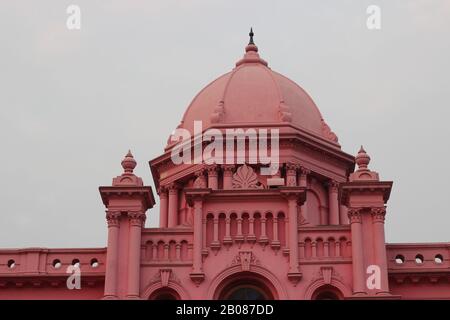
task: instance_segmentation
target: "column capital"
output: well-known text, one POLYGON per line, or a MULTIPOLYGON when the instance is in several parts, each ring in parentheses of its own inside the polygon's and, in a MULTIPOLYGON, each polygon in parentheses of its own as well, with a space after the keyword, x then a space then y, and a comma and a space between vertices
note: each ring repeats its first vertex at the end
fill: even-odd
POLYGON ((329 180, 326 184, 326 185, 329 189, 329 191, 334 192, 338 192, 339 186, 339 182, 335 181, 337 180, 329 180))
POLYGON ((349 208, 348 211, 348 215, 350 224, 355 223, 360 223, 362 222, 361 215, 361 208, 349 208))
POLYGON ((217 176, 218 172, 219 166, 215 164, 211 164, 213 165, 208 165, 206 168, 206 169, 208 176, 215 176, 213 175, 217 176))
POLYGON ((119 221, 121 214, 121 212, 119 211, 113 211, 107 210, 106 212, 106 216, 108 227, 119 227, 119 221))
POLYGON ((377 223, 378 222, 384 223, 385 219, 386 211, 386 207, 373 207, 375 208, 371 208, 371 214, 373 218, 373 223, 377 223))
POLYGON ((173 183, 168 184, 166 187, 170 195, 171 194, 176 194, 180 188, 179 184, 175 182, 171 182, 173 183))
POLYGON ((129 211, 127 215, 129 219, 131 226, 137 226, 142 227, 145 223, 146 217, 144 213, 140 211, 129 211))

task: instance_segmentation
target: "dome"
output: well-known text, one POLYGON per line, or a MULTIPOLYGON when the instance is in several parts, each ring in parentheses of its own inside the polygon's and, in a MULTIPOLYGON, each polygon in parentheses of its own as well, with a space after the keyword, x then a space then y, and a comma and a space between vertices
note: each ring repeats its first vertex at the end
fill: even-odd
POLYGON ((266 125, 290 125, 337 144, 337 137, 330 129, 323 119, 319 110, 311 98, 298 84, 284 76, 270 69, 267 62, 259 57, 257 46, 253 42, 251 33, 250 43, 246 46, 244 57, 236 63, 236 67, 231 71, 221 76, 209 84, 197 94, 186 111, 178 128, 184 128, 193 133, 194 129, 194 121, 202 121, 203 130, 221 125, 229 125, 237 127, 241 125, 259 127, 266 125))

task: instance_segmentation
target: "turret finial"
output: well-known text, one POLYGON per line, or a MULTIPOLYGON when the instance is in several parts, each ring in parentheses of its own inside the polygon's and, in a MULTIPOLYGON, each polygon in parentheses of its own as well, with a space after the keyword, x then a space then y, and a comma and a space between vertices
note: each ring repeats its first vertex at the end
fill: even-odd
POLYGON ((254 34, 252 28, 252 26, 250 30, 249 37, 250 37, 249 42, 248 44, 250 45, 254 45, 254 41, 253 38, 254 34))

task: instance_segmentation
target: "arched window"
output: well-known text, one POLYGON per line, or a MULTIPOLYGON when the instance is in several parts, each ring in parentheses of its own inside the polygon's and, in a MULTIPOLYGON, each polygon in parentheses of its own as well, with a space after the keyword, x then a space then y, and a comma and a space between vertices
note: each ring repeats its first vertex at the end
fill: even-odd
POLYGON ((316 290, 312 296, 312 300, 339 300, 343 299, 343 296, 341 292, 335 287, 331 285, 324 285, 316 290))
POLYGON ((170 288, 162 288, 157 290, 150 295, 149 300, 180 300, 180 297, 176 291, 170 288))
POLYGON ((225 280, 224 285, 219 290, 218 300, 273 300, 274 298, 273 292, 274 288, 266 280, 259 276, 248 272, 244 272, 239 274, 232 277, 231 279, 225 280))

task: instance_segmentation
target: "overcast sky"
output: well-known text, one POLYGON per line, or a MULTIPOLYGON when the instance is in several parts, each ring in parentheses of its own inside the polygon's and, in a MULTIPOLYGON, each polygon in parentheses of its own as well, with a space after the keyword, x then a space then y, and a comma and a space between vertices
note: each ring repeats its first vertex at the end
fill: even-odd
MULTIPOLYGON (((257 1, 203 0, 163 1, 43 0, 37 1, 5 0, 0 2, 0 206, 0 247, 88 247, 105 246, 107 232, 104 209, 98 191, 98 185, 110 185, 112 177, 121 174, 120 162, 130 147, 139 164, 135 171, 148 184, 153 185, 148 162, 161 153, 171 131, 176 127, 189 103, 199 90, 219 75, 229 71, 243 54, 250 26, 254 27, 256 43, 270 67, 297 82, 312 96, 332 130, 338 135, 344 152, 355 154, 362 143, 372 158, 371 168, 379 172, 382 179, 394 181, 386 222, 387 242, 450 241, 449 183, 450 91, 450 0, 354 1, 257 1), (366 9, 371 3, 381 7, 381 30, 368 30, 366 9), (67 30, 67 8, 71 3, 81 7, 81 30, 67 30)), ((148 211, 147 226, 157 226, 158 208, 148 211)))

